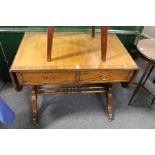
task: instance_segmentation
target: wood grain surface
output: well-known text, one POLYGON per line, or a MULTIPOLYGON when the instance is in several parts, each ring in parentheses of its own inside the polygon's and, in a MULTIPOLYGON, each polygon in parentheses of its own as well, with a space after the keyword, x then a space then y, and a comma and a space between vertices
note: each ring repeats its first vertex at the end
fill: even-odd
POLYGON ((52 56, 53 58, 51 62, 48 62, 46 58, 47 48, 47 33, 43 32, 29 32, 24 34, 25 35, 19 48, 16 56, 10 70, 14 72, 19 71, 39 71, 63 69, 69 70, 72 69, 74 70, 77 69, 83 70, 88 69, 99 69, 103 70, 108 69, 134 70, 138 68, 125 48, 115 34, 108 34, 107 57, 106 61, 104 63, 101 59, 101 55, 100 54, 101 50, 100 37, 100 33, 96 33, 96 37, 92 39, 91 33, 73 32, 69 32, 63 33, 65 32, 54 33, 53 44, 53 49, 52 56))

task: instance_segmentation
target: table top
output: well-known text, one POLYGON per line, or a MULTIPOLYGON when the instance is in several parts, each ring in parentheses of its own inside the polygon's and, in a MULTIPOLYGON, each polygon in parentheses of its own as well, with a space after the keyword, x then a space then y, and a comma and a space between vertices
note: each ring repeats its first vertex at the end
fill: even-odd
POLYGON ((68 69, 66 70, 73 69, 106 69, 137 70, 138 68, 136 64, 131 57, 123 45, 115 34, 108 34, 107 53, 107 58, 104 63, 101 59, 101 46, 100 33, 96 33, 95 39, 91 37, 91 33, 87 32, 86 33, 80 32, 55 32, 54 34, 52 54, 52 61, 50 62, 47 61, 47 32, 27 32, 25 34, 11 67, 10 71, 31 71, 59 69, 68 69))
POLYGON ((142 39, 144 40, 140 40, 137 45, 137 47, 140 53, 146 58, 150 60, 155 61, 155 39, 142 39))

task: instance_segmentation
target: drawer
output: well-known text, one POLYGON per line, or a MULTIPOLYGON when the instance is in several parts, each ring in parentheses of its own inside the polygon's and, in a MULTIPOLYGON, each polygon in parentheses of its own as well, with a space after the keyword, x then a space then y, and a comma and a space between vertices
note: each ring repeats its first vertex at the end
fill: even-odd
POLYGON ((19 81, 20 84, 64 84, 75 83, 75 73, 73 72, 45 72, 41 73, 40 71, 40 73, 36 72, 37 73, 33 72, 26 72, 22 73, 17 73, 17 77, 19 81))
POLYGON ((100 82, 98 83, 114 82, 126 82, 130 81, 131 78, 134 72, 135 71, 129 71, 123 70, 125 71, 120 70, 120 71, 118 70, 116 71, 90 71, 92 72, 84 71, 80 72, 80 78, 79 83, 95 83, 100 82))

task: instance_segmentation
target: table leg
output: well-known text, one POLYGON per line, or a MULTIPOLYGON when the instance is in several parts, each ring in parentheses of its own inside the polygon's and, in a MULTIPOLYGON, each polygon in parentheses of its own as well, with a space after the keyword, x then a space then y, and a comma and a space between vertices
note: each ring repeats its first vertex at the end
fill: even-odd
POLYGON ((149 71, 152 71, 152 65, 149 61, 148 64, 147 64, 143 74, 135 90, 134 91, 132 96, 128 104, 129 105, 131 105, 131 103, 133 99, 140 88, 142 84, 143 85, 144 85, 148 77, 147 74, 148 76, 151 72, 149 71), (146 76, 146 80, 144 80, 144 79, 146 76), (143 83, 143 79, 144 81, 143 83), (151 68, 150 69, 150 67, 151 67, 151 68), (149 74, 148 75, 148 73, 149 73, 149 74))
POLYGON ((107 113, 110 120, 114 119, 113 118, 112 105, 112 85, 110 84, 108 84, 107 91, 107 113))
POLYGON ((155 97, 155 95, 152 100, 151 105, 154 103, 155 97))
POLYGON ((148 78, 152 72, 152 71, 154 67, 154 65, 152 65, 150 70, 143 83, 142 84, 142 85, 146 85, 145 84, 148 78))
POLYGON ((12 82, 13 85, 15 90, 17 91, 21 91, 23 87, 24 86, 19 85, 19 84, 16 74, 14 72, 10 72, 10 75, 12 82))
POLYGON ((106 61, 107 47, 107 41, 108 27, 106 26, 101 26, 101 57, 102 61, 106 61))
POLYGON ((32 118, 33 124, 37 125, 38 122, 36 121, 38 121, 37 116, 37 95, 36 91, 37 87, 36 86, 32 86, 34 87, 31 87, 31 91, 32 103, 32 118))
POLYGON ((95 35, 95 26, 92 26, 92 36, 94 39, 95 35))
POLYGON ((52 51, 53 38, 54 28, 53 26, 48 26, 48 30, 47 41, 47 61, 51 61, 52 51))

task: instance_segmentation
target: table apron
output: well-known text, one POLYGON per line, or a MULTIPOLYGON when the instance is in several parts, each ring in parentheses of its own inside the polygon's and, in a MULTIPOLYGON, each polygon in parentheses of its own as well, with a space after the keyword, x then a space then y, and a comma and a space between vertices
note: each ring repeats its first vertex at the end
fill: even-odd
POLYGON ((80 83, 78 84, 89 83, 105 83, 124 82, 129 82, 131 79, 135 71, 133 70, 117 70, 111 71, 113 70, 105 71, 80 71, 76 70, 78 71, 73 71, 49 72, 16 72, 17 78, 19 82, 20 85, 33 85, 52 84, 73 84, 80 83))

